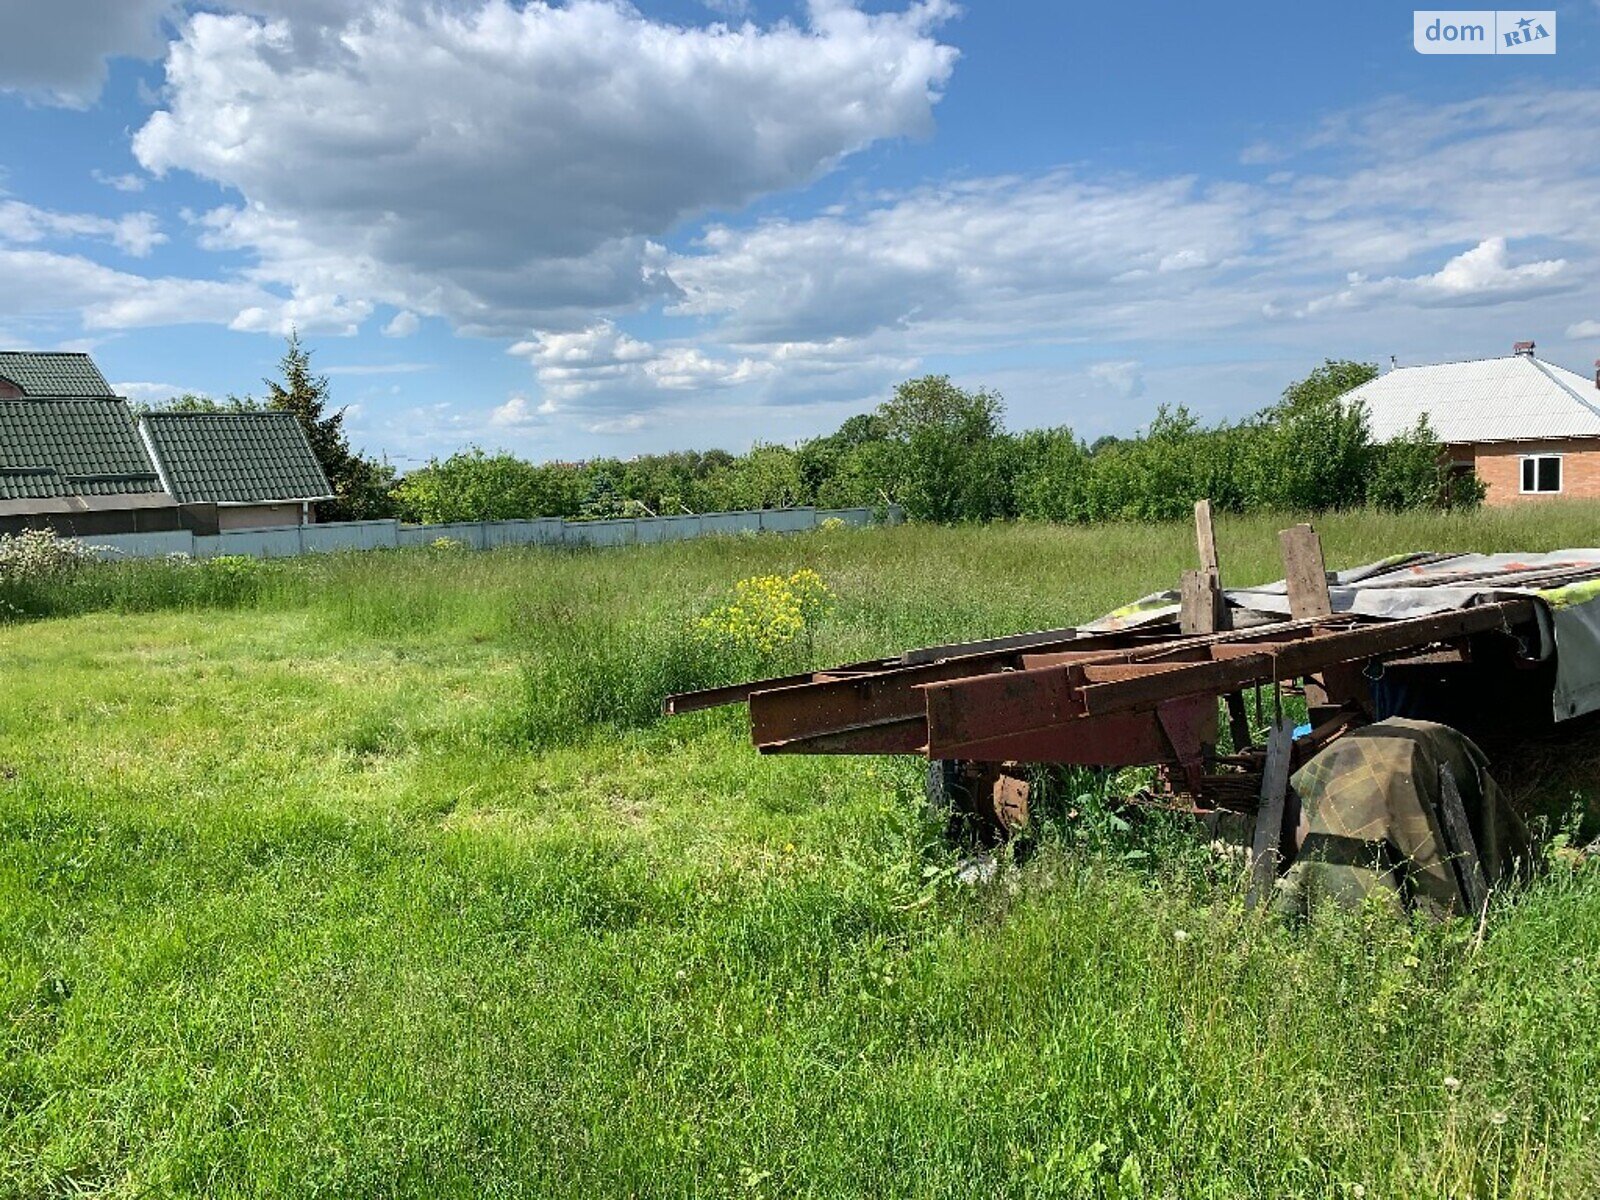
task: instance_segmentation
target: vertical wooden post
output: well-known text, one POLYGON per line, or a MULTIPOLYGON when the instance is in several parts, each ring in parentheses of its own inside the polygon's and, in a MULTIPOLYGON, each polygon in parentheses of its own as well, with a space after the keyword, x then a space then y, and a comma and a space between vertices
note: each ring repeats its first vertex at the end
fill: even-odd
POLYGON ((1220 581, 1220 570, 1216 547, 1210 499, 1203 499, 1195 502, 1195 516, 1197 540, 1201 569, 1220 581))
POLYGON ((1202 632, 1218 632, 1232 628, 1223 594, 1210 500, 1204 499, 1195 503, 1195 525, 1201 577, 1207 592, 1210 608, 1209 626, 1202 632))
POLYGON ((1180 607, 1179 618, 1180 632, 1187 634, 1203 634, 1215 632, 1215 607, 1209 582, 1204 572, 1197 570, 1184 570, 1180 578, 1180 607))
POLYGON ((1252 849, 1251 882, 1246 901, 1248 908, 1253 908, 1272 891, 1277 874, 1280 858, 1280 847, 1292 753, 1293 721, 1283 717, 1275 723, 1269 734, 1252 849))
MULTIPOLYGON (((1195 524, 1200 570, 1184 572, 1181 581, 1180 631, 1187 633, 1210 633, 1232 629, 1231 615, 1223 592, 1210 500, 1202 499, 1195 503, 1195 524)), ((1250 731, 1242 694, 1231 693, 1225 697, 1234 751, 1240 751, 1250 744, 1250 731)))
MULTIPOLYGON (((1280 532, 1280 542, 1285 568, 1285 577, 1292 619, 1298 620, 1329 616, 1333 612, 1324 557, 1319 537, 1309 524, 1301 524, 1280 532)), ((1358 666, 1342 664, 1323 672, 1320 678, 1306 680, 1306 699, 1312 722, 1318 724, 1330 717, 1334 708, 1351 705, 1367 708, 1366 688, 1358 666)))
POLYGON ((1319 537, 1309 524, 1300 524, 1279 533, 1292 620, 1300 620, 1331 615, 1332 611, 1324 557, 1319 537))

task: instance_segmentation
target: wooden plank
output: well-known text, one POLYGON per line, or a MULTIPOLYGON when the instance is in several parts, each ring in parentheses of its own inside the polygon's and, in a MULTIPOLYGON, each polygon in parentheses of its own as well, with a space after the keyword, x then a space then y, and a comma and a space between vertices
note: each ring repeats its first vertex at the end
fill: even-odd
POLYGON ((1456 780, 1447 763, 1441 763, 1439 772, 1440 794, 1439 812, 1446 851, 1460 888, 1468 915, 1481 913, 1487 903, 1490 889, 1474 840, 1456 780))
POLYGON ((1183 601, 1180 613, 1180 628, 1186 632, 1207 633, 1227 630, 1231 625, 1222 586, 1210 501, 1202 499, 1195 504, 1195 526, 1200 565, 1198 572, 1184 574, 1181 586, 1183 601))
POLYGON ((1208 498, 1195 502, 1195 521, 1201 573, 1209 575, 1220 583, 1220 570, 1213 524, 1211 504, 1208 498))
POLYGON ((1301 524, 1282 531, 1279 536, 1292 619, 1307 619, 1331 615, 1332 610, 1324 557, 1319 537, 1309 524, 1301 524))
MULTIPOLYGON (((1210 629, 1223 631, 1232 629, 1232 615, 1223 591, 1211 503, 1208 498, 1195 503, 1195 520, 1198 549, 1202 573, 1206 576, 1211 607, 1210 629)), ((1230 692, 1224 697, 1228 714, 1230 735, 1236 749, 1241 749, 1250 744, 1250 731, 1242 693, 1230 692)))
POLYGON ((1281 836, 1292 753, 1293 720, 1284 717, 1274 725, 1269 734, 1259 796, 1260 800, 1253 840, 1251 866, 1251 882, 1245 905, 1252 909, 1271 893, 1279 869, 1281 836))
POLYGON ((1179 625, 1182 634, 1202 634, 1215 632, 1215 603, 1210 576, 1199 570, 1184 570, 1180 577, 1180 602, 1179 625))

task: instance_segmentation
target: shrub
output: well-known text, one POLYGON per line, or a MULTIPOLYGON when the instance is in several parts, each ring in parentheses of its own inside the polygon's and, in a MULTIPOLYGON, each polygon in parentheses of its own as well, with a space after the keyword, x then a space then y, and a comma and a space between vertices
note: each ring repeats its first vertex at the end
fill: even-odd
POLYGON ((10 583, 42 583, 60 579, 96 557, 94 550, 74 540, 62 538, 52 530, 30 529, 14 535, 0 535, 0 580, 10 583))
POLYGON ((0 535, 0 619, 42 615, 52 610, 61 591, 80 570, 94 559, 94 551, 73 540, 61 538, 52 530, 30 529, 14 535, 0 535))
POLYGON ((831 607, 835 596, 816 572, 803 568, 786 577, 778 575, 757 576, 737 581, 732 599, 694 622, 696 636, 703 642, 768 656, 810 633, 816 623, 831 607))
POLYGON ((1424 415, 1413 429, 1387 443, 1374 448, 1373 466, 1368 483, 1366 501, 1375 507, 1394 512, 1420 508, 1472 508, 1481 503, 1484 493, 1483 483, 1471 474, 1453 474, 1445 457, 1445 449, 1434 434, 1424 415))

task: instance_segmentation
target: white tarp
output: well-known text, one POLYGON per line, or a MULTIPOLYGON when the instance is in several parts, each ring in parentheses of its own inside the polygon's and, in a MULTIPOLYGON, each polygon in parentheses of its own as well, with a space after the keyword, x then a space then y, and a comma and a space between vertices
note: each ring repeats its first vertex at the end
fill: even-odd
MULTIPOLYGON (((1554 652, 1558 658, 1552 704, 1554 717, 1559 721, 1600 709, 1600 549, 1585 548, 1534 554, 1404 554, 1328 575, 1332 611, 1376 618, 1399 619, 1451 611, 1515 595, 1531 595, 1540 601, 1541 660, 1554 652)), ((1285 582, 1281 580, 1267 585, 1224 591, 1238 626, 1245 627, 1266 620, 1286 620, 1290 612, 1285 582)), ((1086 632, 1125 629, 1174 619, 1180 606, 1177 591, 1150 594, 1084 627, 1086 632)))

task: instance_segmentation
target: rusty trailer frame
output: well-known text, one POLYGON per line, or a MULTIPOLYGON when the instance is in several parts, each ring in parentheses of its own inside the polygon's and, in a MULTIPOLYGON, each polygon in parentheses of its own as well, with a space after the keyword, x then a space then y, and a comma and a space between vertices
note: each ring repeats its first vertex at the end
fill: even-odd
POLYGON ((1068 764, 1108 767, 1155 765, 1176 768, 1187 794, 1202 798, 1207 791, 1208 754, 1217 741, 1219 700, 1250 688, 1287 684, 1331 688, 1334 702, 1322 716, 1340 728, 1360 718, 1367 701, 1359 692, 1360 668, 1371 662, 1435 655, 1462 656, 1473 639, 1489 636, 1531 637, 1537 600, 1519 596, 1446 613, 1396 620, 1325 616, 1202 635, 1122 632, 1059 637, 1018 648, 947 648, 949 656, 871 662, 669 697, 666 712, 683 713, 725 704, 748 703, 753 744, 766 754, 901 754, 964 762, 1068 764))
POLYGON ((1282 534, 1291 615, 1234 630, 1222 597, 1208 504, 1196 506, 1202 570, 1184 573, 1180 619, 1163 627, 1094 632, 1063 629, 909 651, 897 657, 672 696, 663 703, 669 715, 740 703, 748 705, 752 742, 763 754, 920 755, 937 764, 959 764, 968 788, 988 797, 979 813, 1007 828, 1027 820, 1027 788, 1018 784, 1031 764, 1160 768, 1164 803, 1193 812, 1257 809, 1268 747, 1252 744, 1243 697, 1248 689, 1303 689, 1313 719, 1311 735, 1294 740, 1289 752, 1297 763, 1374 713, 1366 677, 1372 663, 1467 661, 1494 639, 1508 639, 1485 656, 1509 661, 1523 658, 1522 647, 1537 643, 1538 600, 1525 595, 1496 598, 1466 608, 1394 620, 1332 613, 1320 545, 1309 525, 1282 534), (1218 754, 1219 716, 1228 713, 1233 751, 1218 754))

